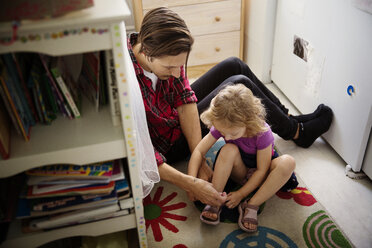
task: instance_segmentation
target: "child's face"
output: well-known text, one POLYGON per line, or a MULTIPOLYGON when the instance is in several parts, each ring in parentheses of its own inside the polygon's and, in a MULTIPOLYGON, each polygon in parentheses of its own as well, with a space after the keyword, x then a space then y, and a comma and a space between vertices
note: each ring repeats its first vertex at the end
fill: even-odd
POLYGON ((225 137, 225 140, 234 140, 242 137, 246 137, 246 127, 244 126, 236 126, 226 125, 226 123, 219 121, 215 121, 213 124, 216 129, 225 137))

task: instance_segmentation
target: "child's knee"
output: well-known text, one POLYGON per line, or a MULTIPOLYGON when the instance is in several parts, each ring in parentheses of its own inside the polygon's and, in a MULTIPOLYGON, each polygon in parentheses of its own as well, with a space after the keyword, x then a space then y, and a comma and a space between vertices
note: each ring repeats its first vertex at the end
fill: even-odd
POLYGON ((238 146, 234 144, 230 143, 228 143, 224 145, 221 149, 220 153, 224 154, 225 155, 235 156, 236 155, 240 153, 239 150, 238 146))
POLYGON ((296 164, 295 160, 292 156, 285 154, 281 156, 280 155, 281 160, 281 164, 280 167, 284 174, 290 174, 295 170, 296 164))

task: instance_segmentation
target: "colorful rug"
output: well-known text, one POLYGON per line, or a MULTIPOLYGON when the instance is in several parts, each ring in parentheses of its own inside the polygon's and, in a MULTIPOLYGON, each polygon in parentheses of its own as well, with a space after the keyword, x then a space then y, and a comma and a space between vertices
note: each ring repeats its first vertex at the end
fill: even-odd
MULTIPOLYGON (((148 243, 148 247, 155 248, 164 248, 229 247, 288 247, 292 248, 299 247, 340 247, 344 248, 353 247, 321 205, 317 201, 297 174, 299 183, 298 187, 290 192, 279 192, 261 206, 258 218, 259 225, 257 233, 249 234, 242 231, 237 224, 237 210, 232 211, 225 208, 221 214, 221 223, 216 226, 207 225, 201 222, 199 218, 203 206, 188 200, 186 193, 175 186, 163 181, 156 185, 149 196, 144 199, 144 205, 148 243)), ((186 171, 187 162, 176 164, 176 168, 184 172, 186 171)))

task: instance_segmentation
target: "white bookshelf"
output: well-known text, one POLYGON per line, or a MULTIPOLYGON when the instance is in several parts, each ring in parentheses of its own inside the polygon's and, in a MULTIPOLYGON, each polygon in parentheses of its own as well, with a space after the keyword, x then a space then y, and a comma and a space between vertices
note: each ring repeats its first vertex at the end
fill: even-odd
MULTIPOLYGON (((48 231, 25 234, 21 232, 21 225, 19 220, 11 223, 5 242, 1 243, 0 247, 36 247, 51 241, 73 236, 95 236, 133 228, 137 228, 140 246, 147 247, 146 233, 142 201, 142 191, 136 146, 135 126, 133 122, 133 106, 131 106, 130 95, 131 90, 126 83, 126 75, 129 66, 126 48, 126 33, 124 21, 131 14, 125 0, 94 0, 94 7, 71 13, 58 18, 38 21, 22 21, 18 29, 18 37, 26 37, 26 41, 19 39, 9 46, 0 45, 0 53, 17 52, 37 52, 56 56, 81 53, 102 50, 112 50, 114 59, 121 109, 121 126, 113 126, 109 106, 98 111, 89 102, 83 102, 81 118, 71 120, 59 116, 50 126, 38 124, 32 128, 30 141, 26 143, 20 135, 13 132, 11 142, 11 157, 7 160, 0 160, 0 179, 12 176, 32 168, 57 163, 69 163, 79 165, 114 159, 127 158, 131 182, 132 199, 134 203, 134 213, 127 215, 48 231), (36 39, 27 39, 27 37, 39 37, 36 39)), ((11 36, 11 23, 0 23, 0 38, 11 36)))

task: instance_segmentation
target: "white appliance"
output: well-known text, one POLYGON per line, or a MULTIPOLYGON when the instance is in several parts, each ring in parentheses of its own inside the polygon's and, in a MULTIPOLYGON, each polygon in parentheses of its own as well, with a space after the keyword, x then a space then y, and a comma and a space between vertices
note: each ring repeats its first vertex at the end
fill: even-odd
MULTIPOLYGON (((272 67, 272 80, 303 114, 314 111, 318 104, 323 103, 330 106, 334 112, 334 118, 330 130, 323 136, 326 140, 345 161, 357 172, 361 170, 371 128, 372 118, 372 14, 368 12, 368 1, 371 7, 371 1, 349 0, 278 0, 272 67), (303 59, 294 54, 294 45, 296 37, 300 39, 305 49, 305 58, 303 59)), ((363 169, 372 166, 371 163, 363 165, 363 169)))

